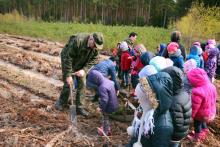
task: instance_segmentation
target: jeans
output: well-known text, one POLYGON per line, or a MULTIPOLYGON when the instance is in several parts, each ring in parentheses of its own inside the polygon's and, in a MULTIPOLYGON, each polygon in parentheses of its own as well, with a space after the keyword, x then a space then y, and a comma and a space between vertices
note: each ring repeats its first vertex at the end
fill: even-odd
POLYGON ((104 134, 108 134, 110 130, 109 117, 109 115, 105 113, 102 113, 101 117, 102 119, 102 123, 103 131, 106 133, 104 134))
POLYGON ((171 141, 169 145, 169 147, 179 147, 180 141, 171 141))
POLYGON ((201 129, 207 129, 207 127, 206 122, 198 121, 199 120, 194 120, 194 125, 195 133, 199 133, 203 130, 201 129))
POLYGON ((122 78, 126 85, 127 87, 129 84, 129 70, 123 70, 122 73, 122 78))

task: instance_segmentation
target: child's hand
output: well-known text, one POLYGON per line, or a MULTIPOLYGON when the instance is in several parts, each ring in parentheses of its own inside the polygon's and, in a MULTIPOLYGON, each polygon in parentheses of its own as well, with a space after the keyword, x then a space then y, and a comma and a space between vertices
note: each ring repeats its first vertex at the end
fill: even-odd
POLYGON ((133 57, 131 56, 129 56, 128 59, 133 59, 133 57))
POLYGON ((101 113, 101 110, 98 106, 96 110, 97 113, 101 113))
POLYGON ((117 90, 116 93, 117 97, 119 94, 119 90, 117 90))

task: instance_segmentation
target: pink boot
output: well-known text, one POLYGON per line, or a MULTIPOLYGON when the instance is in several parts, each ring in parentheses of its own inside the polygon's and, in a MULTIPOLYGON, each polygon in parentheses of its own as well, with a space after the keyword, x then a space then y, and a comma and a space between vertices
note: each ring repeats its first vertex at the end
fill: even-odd
POLYGON ((187 138, 191 141, 197 142, 201 142, 201 143, 205 140, 206 136, 204 133, 205 132, 199 132, 201 133, 196 133, 192 136, 188 135, 187 138))
POLYGON ((202 129, 202 131, 205 137, 208 135, 209 131, 209 129, 207 127, 206 129, 202 129))
MULTIPOLYGON (((104 133, 103 127, 99 127, 98 129, 98 133, 100 136, 104 136, 104 133)), ((107 132, 105 132, 106 135, 109 136, 111 135, 110 127, 107 132)))

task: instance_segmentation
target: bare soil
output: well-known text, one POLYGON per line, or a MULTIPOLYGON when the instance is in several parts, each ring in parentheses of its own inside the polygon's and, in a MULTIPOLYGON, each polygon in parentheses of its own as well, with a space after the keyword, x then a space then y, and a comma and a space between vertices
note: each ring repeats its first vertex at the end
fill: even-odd
MULTIPOLYGON (((77 116, 78 121, 77 130, 72 129, 68 110, 61 112, 54 109, 54 104, 59 96, 62 87, 60 58, 59 56, 60 52, 64 45, 60 43, 39 39, 21 36, 17 36, 4 34, 0 34, 0 146, 80 146, 101 146, 105 145, 112 146, 123 146, 128 142, 129 138, 126 132, 126 128, 132 123, 119 122, 114 120, 110 120, 112 132, 112 135, 109 142, 105 137, 97 136, 97 129, 101 124, 99 115, 95 111, 98 103, 91 103, 89 96, 87 95, 84 102, 88 109, 91 113, 91 117, 85 118, 81 116, 77 116)), ((200 144, 196 144, 184 139, 182 142, 182 146, 186 147, 201 146, 220 146, 220 118, 219 116, 220 104, 218 100, 217 108, 218 112, 215 120, 208 125, 210 130, 209 136, 207 140, 200 144)), ((220 80, 216 80, 215 84, 218 90, 218 95, 220 95, 220 80)))

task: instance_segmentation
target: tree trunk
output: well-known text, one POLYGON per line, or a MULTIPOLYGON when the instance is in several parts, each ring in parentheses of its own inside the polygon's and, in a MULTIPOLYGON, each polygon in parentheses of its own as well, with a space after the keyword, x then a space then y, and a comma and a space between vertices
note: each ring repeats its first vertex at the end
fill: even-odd
POLYGON ((164 17, 163 24, 163 28, 165 28, 166 22, 167 10, 165 8, 164 13, 164 17))
POLYGON ((148 13, 147 23, 149 26, 151 14, 151 0, 149 0, 148 13))

